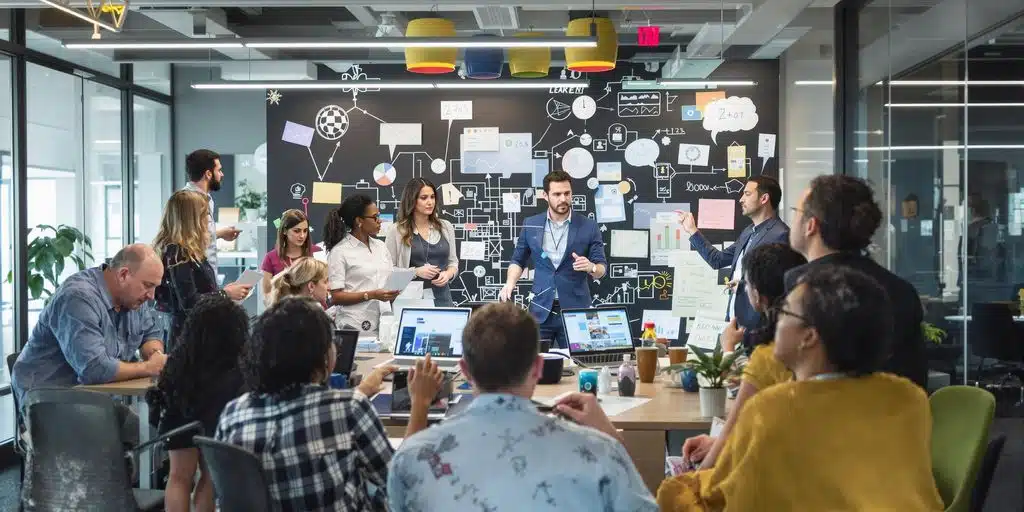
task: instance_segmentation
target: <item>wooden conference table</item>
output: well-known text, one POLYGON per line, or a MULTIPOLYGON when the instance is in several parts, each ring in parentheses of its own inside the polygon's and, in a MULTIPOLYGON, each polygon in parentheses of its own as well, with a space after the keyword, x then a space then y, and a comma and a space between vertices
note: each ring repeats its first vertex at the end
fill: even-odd
MULTIPOLYGON (((698 394, 665 386, 665 376, 659 375, 652 384, 638 383, 635 397, 651 398, 648 402, 611 417, 612 421, 622 432, 626 447, 643 479, 653 493, 664 478, 666 435, 670 430, 710 430, 711 418, 701 416, 698 394)), ((114 395, 138 398, 140 421, 140 439, 144 442, 150 438, 149 428, 145 428, 148 408, 143 398, 147 390, 154 385, 153 379, 143 378, 111 384, 80 386, 80 388, 114 395)), ((537 386, 534 397, 539 400, 555 397, 565 392, 577 390, 577 376, 564 377, 559 384, 537 386)), ((367 374, 373 367, 393 357, 390 353, 376 354, 358 353, 359 358, 370 357, 357 362, 359 373, 367 374)), ((402 437, 404 433, 404 423, 386 417, 383 421, 389 437, 402 437)), ((149 457, 141 457, 140 470, 141 485, 149 488, 151 468, 149 457)), ((390 382, 386 382, 382 392, 390 393, 390 382)))

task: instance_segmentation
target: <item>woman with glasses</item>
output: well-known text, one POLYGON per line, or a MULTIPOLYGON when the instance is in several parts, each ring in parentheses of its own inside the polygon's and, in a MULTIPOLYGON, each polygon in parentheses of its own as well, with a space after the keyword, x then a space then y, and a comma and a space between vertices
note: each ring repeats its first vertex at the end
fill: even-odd
MULTIPOLYGON (((753 308, 762 315, 761 327, 746 337, 752 346, 749 360, 745 367, 737 396, 720 435, 714 438, 707 435, 701 435, 687 439, 683 446, 683 458, 692 466, 708 469, 713 467, 746 402, 759 391, 775 384, 792 380, 792 373, 773 356, 773 339, 778 316, 774 312, 784 298, 784 278, 786 271, 806 263, 806 259, 786 244, 774 243, 760 246, 746 253, 742 262, 743 275, 747 297, 753 308)), ((731 351, 744 339, 744 330, 738 327, 734 319, 721 335, 724 350, 731 351)))
POLYGON ((944 509, 931 470, 931 417, 928 400, 923 390, 907 379, 881 371, 893 338, 892 304, 884 290, 869 276, 845 267, 822 265, 807 270, 777 310, 773 355, 794 373, 795 380, 763 389, 746 402, 713 469, 687 473, 665 480, 657 491, 661 511, 764 510, 871 510, 940 511, 944 509))
POLYGON ((334 321, 338 328, 350 327, 371 335, 377 335, 382 303, 386 310, 401 290, 385 290, 381 288, 392 271, 392 259, 384 242, 376 238, 381 229, 379 209, 372 199, 362 194, 357 194, 349 197, 337 208, 329 213, 325 222, 324 244, 328 254, 330 304, 340 306, 334 321))

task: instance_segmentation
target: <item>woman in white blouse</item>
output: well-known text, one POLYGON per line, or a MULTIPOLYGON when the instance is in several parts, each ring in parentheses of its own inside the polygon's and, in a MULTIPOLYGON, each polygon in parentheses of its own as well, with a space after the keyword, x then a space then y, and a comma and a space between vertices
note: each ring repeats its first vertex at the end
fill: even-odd
POLYGON ((433 183, 424 178, 415 178, 407 184, 402 195, 397 222, 390 227, 385 242, 395 268, 416 268, 416 280, 424 283, 424 298, 434 300, 434 306, 454 306, 448 283, 458 274, 454 228, 450 222, 439 218, 436 207, 437 190, 433 183))
POLYGON ((381 229, 378 207, 372 199, 364 195, 358 194, 349 197, 337 208, 329 213, 325 222, 324 244, 328 253, 329 283, 331 304, 341 306, 335 318, 335 324, 340 328, 348 326, 370 335, 377 335, 382 303, 389 303, 397 297, 401 290, 385 290, 381 288, 391 273, 392 259, 384 243, 375 237, 381 229))

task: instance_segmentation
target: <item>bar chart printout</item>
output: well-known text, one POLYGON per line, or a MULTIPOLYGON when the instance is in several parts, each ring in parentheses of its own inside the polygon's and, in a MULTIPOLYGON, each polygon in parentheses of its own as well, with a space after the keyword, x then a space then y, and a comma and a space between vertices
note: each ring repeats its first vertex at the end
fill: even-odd
POLYGON ((651 261, 652 265, 668 266, 670 263, 670 255, 675 252, 689 250, 689 244, 687 236, 683 233, 680 225, 676 222, 664 222, 652 221, 651 226, 651 261))

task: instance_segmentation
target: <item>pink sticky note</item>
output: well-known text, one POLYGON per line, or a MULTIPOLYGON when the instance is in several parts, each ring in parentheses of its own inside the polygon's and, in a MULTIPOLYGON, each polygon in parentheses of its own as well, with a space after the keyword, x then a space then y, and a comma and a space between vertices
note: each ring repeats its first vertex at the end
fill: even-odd
POLYGON ((477 224, 473 223, 465 223, 464 228, 468 231, 472 231, 476 230, 477 226, 477 224))
POLYGON ((735 223, 735 211, 736 201, 727 199, 699 199, 698 205, 697 222, 698 229, 713 229, 730 230, 734 229, 735 223))

